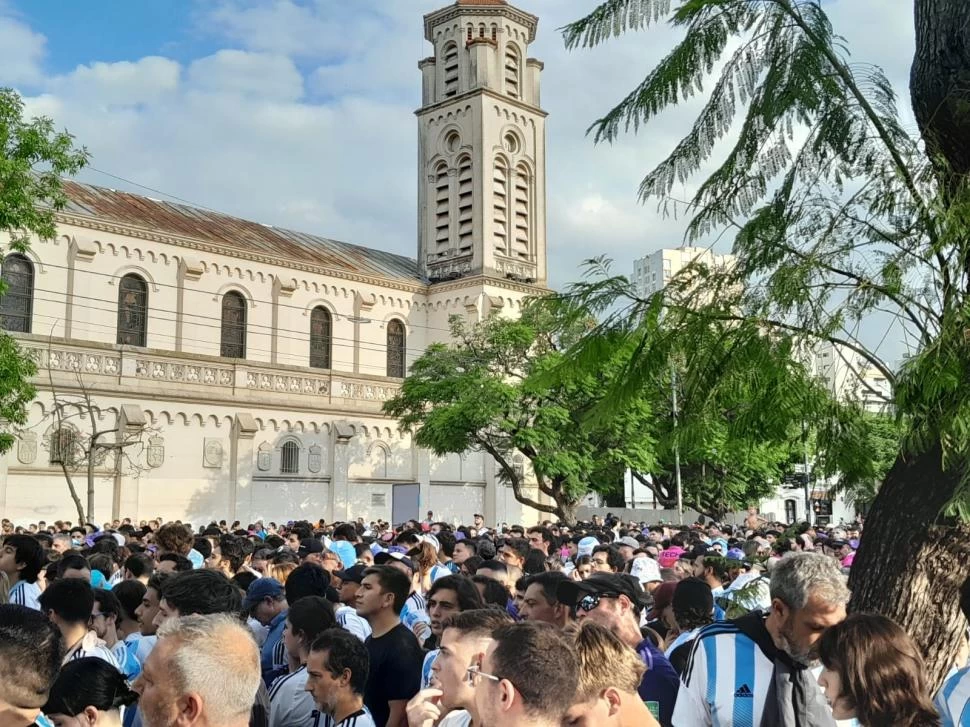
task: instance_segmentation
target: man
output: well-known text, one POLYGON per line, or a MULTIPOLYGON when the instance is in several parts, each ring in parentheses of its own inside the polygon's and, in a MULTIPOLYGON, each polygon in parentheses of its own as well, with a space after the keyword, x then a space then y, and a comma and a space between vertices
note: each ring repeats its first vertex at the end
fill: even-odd
POLYGON ((360 541, 359 536, 355 527, 352 523, 344 523, 334 528, 330 550, 337 554, 340 558, 343 569, 352 567, 357 562, 357 556, 354 545, 360 541))
POLYGON ((243 611, 251 615, 262 625, 269 628, 261 650, 261 662, 264 678, 276 670, 286 666, 287 660, 282 640, 288 606, 283 586, 274 578, 263 577, 255 580, 250 584, 242 605, 243 611))
POLYGON ((519 614, 523 621, 536 621, 548 623, 561 629, 571 622, 569 608, 558 600, 557 591, 560 583, 569 580, 568 576, 560 572, 544 572, 529 577, 520 609, 519 614))
POLYGON ((499 556, 504 563, 509 567, 523 568, 530 549, 529 541, 519 538, 510 538, 503 544, 499 550, 499 556))
POLYGON ((194 549, 194 536, 190 529, 178 522, 162 525, 154 535, 154 541, 157 547, 157 556, 172 553, 187 557, 194 568, 201 568, 204 563, 204 559, 200 553, 194 549))
POLYGON ((475 691, 474 700, 476 713, 482 725, 500 725, 504 727, 559 727, 566 711, 573 701, 578 677, 578 664, 574 647, 556 628, 544 623, 529 622, 501 627, 495 630, 483 659, 469 669, 475 691))
POLYGON ((55 581, 41 595, 39 601, 42 610, 59 630, 64 654, 62 663, 85 657, 98 657, 120 670, 121 666, 111 651, 89 626, 95 601, 93 592, 89 583, 81 579, 68 578, 55 581))
POLYGON ((60 634, 54 624, 37 610, 14 604, 0 604, 0 725, 12 727, 26 727, 33 724, 38 717, 60 668, 62 655, 60 634))
POLYGON ((619 539, 615 545, 624 562, 628 562, 633 559, 636 550, 640 549, 640 545, 636 539, 628 535, 619 539))
POLYGON ((566 714, 563 724, 572 727, 660 727, 658 723, 639 696, 637 691, 646 667, 635 653, 607 629, 587 619, 575 633, 575 646, 579 663, 578 687, 572 704, 566 714))
POLYGON ((112 591, 103 589, 94 589, 94 604, 90 618, 90 628, 111 652, 122 673, 129 679, 134 679, 140 671, 141 667, 133 653, 129 651, 118 631, 118 625, 122 617, 122 607, 120 601, 112 591))
POLYGON ((495 560, 487 560, 476 570, 476 575, 487 577, 497 581, 503 585, 508 590, 511 585, 507 566, 504 562, 495 560))
MULTIPOLYGON (((652 713, 660 714, 659 721, 665 727, 670 727, 679 684, 678 676, 668 660, 649 638, 643 638, 639 625, 645 595, 638 581, 630 575, 621 574, 595 573, 583 581, 568 581, 561 583, 556 593, 559 599, 573 610, 576 619, 581 621, 588 619, 610 630, 625 644, 636 652, 648 669, 637 691, 652 713)), ((689 724, 674 721, 675 725, 689 724)))
MULTIPOLYGON (((963 667, 956 672, 946 680, 936 697, 934 703, 940 715, 942 727, 963 727, 966 723, 966 719, 970 714, 970 667, 963 667)), ((960 591, 960 607, 966 619, 970 620, 970 581, 965 580, 960 591)))
POLYGON ((678 582, 674 590, 671 606, 672 612, 672 620, 679 634, 666 644, 665 655, 671 662, 678 674, 682 674, 690 649, 690 644, 701 629, 714 621, 714 602, 711 590, 705 582, 696 578, 687 578, 678 582))
POLYGON ((598 545, 593 548, 591 559, 594 572, 605 573, 618 573, 623 571, 626 562, 617 548, 609 545, 598 545))
POLYGON ((40 610, 39 599, 41 590, 36 581, 46 559, 42 546, 36 539, 28 535, 11 535, 5 537, 0 552, 0 571, 6 574, 10 584, 8 599, 10 603, 40 610))
POLYGON ((405 707, 407 702, 419 690, 423 654, 412 632, 400 622, 400 614, 411 588, 411 582, 403 572, 391 566, 376 566, 366 570, 356 597, 357 613, 367 620, 372 629, 372 634, 365 643, 370 657, 370 669, 365 692, 365 702, 378 726, 399 727, 406 725, 405 707))
POLYGON ((491 609, 474 609, 450 616, 443 624, 440 652, 432 667, 434 688, 423 689, 408 703, 407 714, 410 727, 469 727, 472 723, 481 724, 481 719, 476 716, 474 700, 475 691, 468 679, 468 669, 471 664, 480 664, 492 640, 492 632, 511 623, 510 617, 502 611, 491 609))
POLYGON ((322 542, 316 538, 310 538, 302 540, 297 552, 300 559, 301 563, 311 562, 323 566, 323 555, 325 548, 322 542))
POLYGON ((180 554, 169 552, 160 555, 157 559, 156 570, 163 573, 182 573, 190 571, 195 568, 189 558, 180 554))
POLYGON ((674 715, 674 724, 705 725, 722 724, 733 719, 735 725, 832 725, 830 711, 810 669, 816 657, 817 643, 824 631, 845 618, 849 592, 837 563, 831 558, 820 554, 803 552, 786 556, 775 566, 770 585, 771 608, 768 613, 754 612, 733 621, 715 623, 701 630, 696 637, 684 673, 674 715), (747 717, 742 723, 737 720, 739 712, 747 717))
POLYGON ((196 615, 169 619, 158 630, 159 641, 147 660, 142 673, 132 686, 140 695, 139 705, 144 727, 168 727, 176 724, 182 727, 244 727, 248 724, 252 705, 260 684, 260 667, 257 647, 247 629, 233 616, 226 614, 196 615))
POLYGON ((409 594, 400 613, 400 620, 407 628, 413 630, 416 624, 420 622, 431 624, 427 614, 427 605, 424 596, 416 590, 414 574, 416 569, 412 560, 399 552, 382 552, 375 557, 375 565, 387 565, 398 570, 407 576, 411 585, 409 594))
POLYGON ((311 645, 306 667, 307 677, 305 688, 312 696, 323 719, 319 722, 314 722, 315 727, 376 727, 376 723, 364 703, 364 697, 369 671, 369 657, 367 649, 359 640, 349 633, 338 629, 331 629, 320 634, 311 645))
POLYGON ((710 588, 714 599, 716 599, 725 593, 724 580, 727 576, 727 566, 726 559, 720 556, 702 555, 698 555, 695 560, 694 567, 694 577, 704 580, 710 588))
POLYGON ((530 528, 527 532, 527 538, 530 548, 540 550, 544 556, 549 556, 553 547, 554 536, 549 528, 538 526, 530 528))
POLYGON ((147 553, 137 553, 130 556, 125 560, 124 567, 124 580, 135 580, 139 581, 146 586, 154 571, 154 560, 147 553))
POLYGON ((425 655, 422 667, 421 688, 427 688, 430 684, 433 664, 438 655, 438 650, 444 622, 453 615, 469 610, 483 609, 485 605, 477 588, 470 580, 462 576, 451 576, 436 581, 429 590, 427 596, 430 625, 421 630, 417 628, 425 624, 416 624, 414 631, 424 648, 430 651, 425 655))
POLYGON ((338 571, 335 575, 339 580, 338 596, 340 604, 335 611, 336 618, 339 625, 354 635, 363 643, 371 634, 371 626, 356 612, 356 596, 368 566, 358 564, 343 571, 338 571))
POLYGON ((57 533, 52 536, 51 550, 59 554, 62 554, 67 551, 72 549, 72 541, 70 535, 66 533, 57 533))
POLYGON ((485 520, 483 515, 479 514, 474 514, 473 519, 474 523, 474 527, 480 534, 483 529, 485 525, 485 520))
POLYGON ((453 555, 453 563, 458 566, 465 562, 469 558, 477 555, 477 548, 474 540, 464 539, 456 542, 453 555))
MULTIPOLYGON (((139 662, 143 666, 157 639, 156 635, 157 627, 155 620, 160 608, 161 594, 164 585, 168 579, 172 577, 170 574, 156 573, 150 578, 140 605, 135 610, 135 615, 139 625, 139 637, 134 653, 139 662)), ((133 639, 127 639, 129 645, 131 647, 133 639)))

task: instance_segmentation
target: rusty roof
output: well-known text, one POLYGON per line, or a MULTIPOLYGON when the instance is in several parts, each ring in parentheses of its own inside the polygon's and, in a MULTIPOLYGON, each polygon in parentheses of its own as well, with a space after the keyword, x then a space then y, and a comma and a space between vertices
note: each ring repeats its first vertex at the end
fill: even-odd
POLYGON ((280 258, 281 264, 290 261, 318 265, 340 272, 378 277, 411 283, 427 283, 419 274, 416 260, 388 252, 267 225, 188 205, 158 200, 130 193, 63 179, 63 187, 69 201, 63 213, 148 229, 152 231, 186 237, 227 247, 280 258))

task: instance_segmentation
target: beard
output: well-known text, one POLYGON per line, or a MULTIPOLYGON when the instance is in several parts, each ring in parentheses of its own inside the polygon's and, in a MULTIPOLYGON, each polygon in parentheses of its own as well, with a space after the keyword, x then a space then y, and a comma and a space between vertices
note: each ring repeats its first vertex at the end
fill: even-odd
POLYGON ((795 663, 807 668, 813 668, 818 665, 818 657, 816 648, 814 646, 808 647, 800 647, 795 642, 793 624, 793 617, 789 616, 789 618, 782 627, 780 631, 781 649, 786 652, 795 663))

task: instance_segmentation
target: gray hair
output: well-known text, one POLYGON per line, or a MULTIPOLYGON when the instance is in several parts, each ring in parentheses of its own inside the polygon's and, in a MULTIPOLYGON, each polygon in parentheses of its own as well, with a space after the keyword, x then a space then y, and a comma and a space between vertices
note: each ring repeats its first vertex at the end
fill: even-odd
POLYGON ((803 609, 812 595, 819 598, 825 603, 834 606, 846 604, 851 596, 846 581, 836 560, 830 556, 809 552, 789 553, 777 563, 772 571, 770 583, 770 595, 772 599, 777 598, 793 609, 803 609))
POLYGON ((228 724, 250 713, 261 679, 259 653, 251 632, 235 618, 227 614, 193 615, 166 620, 158 629, 158 638, 175 640, 176 645, 172 653, 170 669, 179 696, 193 691, 201 696, 209 723, 215 725, 228 724))

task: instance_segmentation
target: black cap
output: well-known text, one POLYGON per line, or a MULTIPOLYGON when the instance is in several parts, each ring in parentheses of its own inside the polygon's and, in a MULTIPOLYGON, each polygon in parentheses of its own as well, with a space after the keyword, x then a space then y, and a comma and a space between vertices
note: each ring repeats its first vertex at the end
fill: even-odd
POLYGON ((306 557, 307 555, 317 553, 322 553, 324 549, 323 543, 319 540, 315 538, 307 538, 302 540, 298 551, 298 555, 301 559, 306 557))
POLYGON ((361 583, 368 566, 361 564, 355 564, 355 565, 347 569, 335 572, 334 575, 342 581, 346 582, 361 583))
POLYGON ((557 588, 557 600, 573 608, 585 594, 607 593, 614 593, 627 596, 635 606, 639 608, 645 605, 646 595, 637 579, 630 574, 595 573, 585 580, 579 581, 562 581, 557 588))

